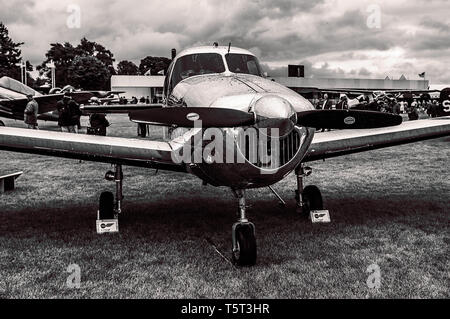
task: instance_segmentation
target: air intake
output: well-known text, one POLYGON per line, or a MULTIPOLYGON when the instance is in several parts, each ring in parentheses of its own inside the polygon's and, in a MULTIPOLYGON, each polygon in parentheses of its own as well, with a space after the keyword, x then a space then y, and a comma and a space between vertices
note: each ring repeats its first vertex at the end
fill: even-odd
POLYGON ((247 161, 256 166, 263 169, 277 169, 289 163, 295 156, 299 150, 303 142, 304 138, 299 130, 295 129, 287 135, 281 138, 274 139, 266 136, 263 139, 258 135, 257 146, 256 148, 255 141, 252 141, 251 137, 247 136, 238 139, 238 148, 245 157, 247 161))

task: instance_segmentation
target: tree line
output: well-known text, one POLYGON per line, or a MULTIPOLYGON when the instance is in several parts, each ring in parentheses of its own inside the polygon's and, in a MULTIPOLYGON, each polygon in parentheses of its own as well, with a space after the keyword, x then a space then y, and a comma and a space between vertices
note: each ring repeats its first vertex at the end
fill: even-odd
MULTIPOLYGON (((47 82, 51 79, 50 70, 46 65, 52 60, 56 68, 55 75, 57 87, 62 87, 70 85, 78 89, 95 90, 110 90, 110 80, 112 75, 143 75, 147 74, 156 75, 162 71, 165 73, 171 61, 171 60, 165 57, 158 57, 148 56, 141 60, 139 67, 131 61, 126 60, 120 61, 117 65, 117 70, 114 66, 114 54, 101 44, 82 37, 79 44, 75 46, 68 42, 60 43, 51 43, 49 49, 45 55, 45 59, 41 64, 36 66, 36 70, 39 71, 40 77, 34 79, 27 75, 27 81, 28 85, 36 89, 47 82)), ((22 62, 22 59, 20 47, 25 43, 21 42, 14 42, 9 35, 7 27, 0 21, 0 77, 7 76, 16 79, 20 81, 21 77, 20 67, 16 65, 22 62)), ((26 61, 26 67, 27 71, 34 71, 34 66, 28 61, 26 61)))

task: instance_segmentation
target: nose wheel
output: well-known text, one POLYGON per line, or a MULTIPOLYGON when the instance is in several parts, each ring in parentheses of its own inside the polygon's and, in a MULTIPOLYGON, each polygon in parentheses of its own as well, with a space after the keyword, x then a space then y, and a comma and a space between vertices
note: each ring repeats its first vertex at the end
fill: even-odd
POLYGON ((235 246, 232 252, 232 259, 234 263, 240 266, 250 266, 255 264, 256 262, 257 253, 256 242, 254 225, 250 223, 246 224, 238 224, 234 227, 233 231, 235 239, 235 246))
POLYGON ((255 234, 255 227, 253 223, 249 222, 246 216, 245 190, 236 190, 235 194, 239 201, 239 217, 238 222, 233 225, 232 230, 232 259, 234 263, 240 266, 251 266, 255 264, 257 256, 257 250, 255 234))
POLYGON ((310 185, 304 188, 303 185, 303 178, 310 175, 312 173, 312 169, 301 164, 295 171, 297 178, 296 202, 297 202, 296 208, 296 212, 305 217, 309 217, 312 210, 323 210, 323 202, 321 193, 318 187, 313 185, 310 185))

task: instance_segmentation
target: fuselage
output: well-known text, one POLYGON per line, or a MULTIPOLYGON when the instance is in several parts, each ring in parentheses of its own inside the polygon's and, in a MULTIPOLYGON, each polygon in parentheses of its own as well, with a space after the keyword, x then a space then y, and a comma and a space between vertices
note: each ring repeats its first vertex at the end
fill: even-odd
POLYGON ((257 58, 248 51, 236 48, 220 47, 200 47, 181 52, 170 65, 164 87, 165 107, 202 107, 235 109, 246 112, 253 112, 259 119, 255 126, 240 128, 221 128, 220 131, 224 142, 215 146, 216 155, 219 147, 222 151, 222 161, 217 156, 205 156, 205 149, 212 140, 210 134, 205 139, 195 139, 194 136, 199 134, 205 137, 206 128, 189 129, 185 128, 168 129, 171 139, 179 138, 189 144, 191 153, 200 152, 204 155, 201 161, 193 161, 185 163, 190 171, 208 183, 217 186, 228 186, 234 188, 251 188, 267 186, 278 182, 297 167, 307 152, 314 136, 314 129, 300 127, 293 121, 288 121, 298 112, 315 109, 310 102, 295 92, 262 76, 257 58), (247 135, 256 131, 258 145, 255 149, 248 145, 254 143, 247 135), (272 129, 277 129, 279 134, 271 135, 272 129))

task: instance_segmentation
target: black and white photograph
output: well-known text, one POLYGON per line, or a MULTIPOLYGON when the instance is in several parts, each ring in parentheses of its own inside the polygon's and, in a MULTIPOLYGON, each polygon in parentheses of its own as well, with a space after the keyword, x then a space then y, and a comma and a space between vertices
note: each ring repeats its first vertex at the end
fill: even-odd
POLYGON ((255 318, 272 318, 283 309, 277 302, 289 301, 291 306, 306 300, 426 299, 439 300, 450 298, 450 0, 315 0, 172 0, 0 0, 0 299, 41 300, 118 299, 163 302, 170 318, 221 318, 246 315, 255 318))

